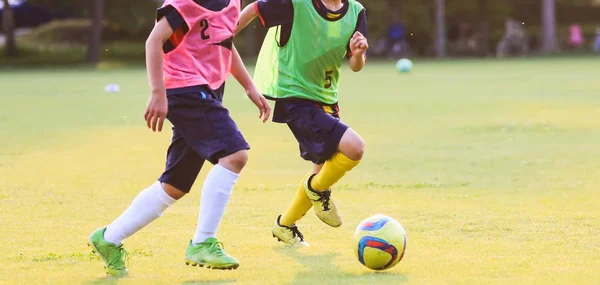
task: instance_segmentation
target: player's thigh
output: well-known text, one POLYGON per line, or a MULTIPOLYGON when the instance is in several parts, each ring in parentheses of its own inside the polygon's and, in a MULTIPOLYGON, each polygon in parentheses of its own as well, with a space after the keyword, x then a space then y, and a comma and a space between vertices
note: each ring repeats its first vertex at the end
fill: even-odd
POLYGON ((234 164, 244 164, 248 157, 243 153, 250 148, 248 144, 230 115, 228 110, 222 106, 220 102, 211 99, 203 100, 200 99, 190 102, 181 108, 170 107, 168 118, 188 144, 198 155, 214 164, 218 164, 220 159, 228 157, 228 161, 233 161, 234 164))
POLYGON ((357 132, 350 128, 348 128, 345 132, 341 139, 338 147, 338 151, 345 155, 347 157, 353 160, 358 160, 362 159, 364 153, 365 147, 364 141, 360 135, 357 132))
POLYGON ((323 109, 316 106, 306 106, 301 108, 297 108, 292 115, 292 119, 288 121, 288 126, 299 143, 301 155, 304 159, 309 160, 316 164, 322 164, 337 152, 338 146, 345 132, 348 127, 338 119, 327 113, 323 109))
MULTIPOLYGON (((163 183, 167 184, 184 193, 189 193, 203 165, 205 160, 193 150, 182 135, 174 127, 172 141, 167 152, 167 160, 165 170, 159 179, 163 183)), ((173 193, 177 195, 177 190, 173 193)), ((173 189, 165 189, 169 191, 173 189)))

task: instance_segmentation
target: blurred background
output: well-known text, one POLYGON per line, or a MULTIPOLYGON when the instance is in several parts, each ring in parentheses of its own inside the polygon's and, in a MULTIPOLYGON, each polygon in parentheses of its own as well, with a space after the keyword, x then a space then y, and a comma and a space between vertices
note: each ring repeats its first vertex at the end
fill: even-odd
MULTIPOLYGON (((493 57, 530 56, 542 54, 600 53, 600 0, 362 0, 368 11, 370 50, 370 58, 431 57, 493 57)), ((13 66, 60 65, 111 62, 121 64, 141 64, 144 60, 144 41, 153 25, 156 10, 163 2, 159 0, 2 0, 0 4, 2 29, 0 40, 0 66, 13 66)), ((235 40, 239 51, 246 57, 254 57, 258 53, 265 31, 257 20, 246 30, 235 40)), ((243 0, 245 6, 252 1, 243 0)))

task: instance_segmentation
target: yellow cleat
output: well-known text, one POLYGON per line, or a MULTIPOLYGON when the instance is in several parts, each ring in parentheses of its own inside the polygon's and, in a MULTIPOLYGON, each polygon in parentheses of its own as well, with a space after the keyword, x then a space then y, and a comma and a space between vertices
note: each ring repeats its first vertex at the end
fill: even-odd
POLYGON ((274 224, 272 229, 273 237, 277 238, 281 242, 285 243, 289 246, 300 246, 307 247, 310 245, 304 241, 303 234, 300 232, 295 224, 289 227, 280 224, 280 220, 281 216, 279 216, 274 224))
POLYGON ((310 175, 304 184, 304 189, 307 196, 312 203, 316 215, 320 219, 326 224, 332 227, 338 227, 342 225, 342 219, 338 213, 335 204, 331 198, 331 190, 321 191, 317 191, 313 189, 310 185, 311 180, 316 175, 310 175))

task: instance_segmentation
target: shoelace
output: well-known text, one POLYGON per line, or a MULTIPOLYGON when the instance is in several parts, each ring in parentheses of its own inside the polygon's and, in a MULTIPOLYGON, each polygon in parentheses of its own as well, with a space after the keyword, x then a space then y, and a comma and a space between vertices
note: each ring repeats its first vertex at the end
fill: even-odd
POLYGON ((209 248, 209 252, 218 256, 223 256, 225 255, 224 251, 224 247, 223 243, 219 242, 214 242, 209 248))
POLYGON ((318 201, 322 202, 324 211, 329 211, 330 209, 330 201, 331 191, 324 191, 322 192, 318 192, 319 197, 320 197, 318 201))
POLYGON ((304 243, 304 238, 302 233, 299 230, 296 225, 292 225, 292 226, 288 228, 292 231, 293 235, 293 237, 298 237, 302 243, 303 241, 304 243))
POLYGON ((311 175, 313 176, 310 176, 307 182, 309 190, 319 196, 319 200, 315 200, 321 202, 323 205, 323 210, 325 211, 329 211, 330 209, 330 202, 331 190, 323 191, 316 191, 312 189, 311 190, 310 184, 311 186, 311 181, 315 175, 311 175))
MULTIPOLYGON (((128 257, 128 252, 124 249, 122 243, 121 245, 117 247, 117 249, 119 253, 120 256, 121 252, 123 256, 123 260, 122 263, 120 259, 113 258, 109 263, 109 266, 111 266, 117 269, 121 269, 124 267, 128 266, 129 256, 128 257)), ((113 256, 115 255, 110 255, 113 256)))

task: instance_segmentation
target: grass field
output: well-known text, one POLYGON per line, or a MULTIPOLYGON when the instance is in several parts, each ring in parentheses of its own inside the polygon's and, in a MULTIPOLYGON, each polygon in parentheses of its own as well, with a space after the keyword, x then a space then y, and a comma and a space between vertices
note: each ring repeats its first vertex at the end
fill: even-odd
POLYGON ((170 133, 155 134, 145 129, 142 118, 148 91, 145 73, 140 69, 100 70, 29 70, 0 72, 0 266, 0 284, 596 284, 600 258, 600 59, 581 58, 484 61, 416 62, 414 73, 402 76, 393 71, 393 64, 373 63, 360 74, 344 71, 341 93, 342 118, 365 138, 367 150, 363 163, 333 190, 346 223, 339 230, 326 227, 311 213, 299 224, 312 247, 298 250, 283 248, 270 237, 270 225, 291 199, 299 180, 311 166, 299 159, 295 142, 285 125, 260 124, 253 106, 245 99, 237 83, 230 83, 225 101, 252 147, 251 160, 236 188, 219 235, 228 251, 242 261, 238 271, 219 272, 187 267, 183 261, 184 249, 195 228, 202 179, 190 195, 169 209, 163 217, 124 243, 130 254, 130 277, 122 280, 105 279, 102 262, 90 256, 86 243, 89 233, 115 219, 141 190, 153 182, 162 171, 170 133), (352 232, 359 221, 378 212, 397 218, 407 229, 408 245, 405 259, 389 272, 373 273, 357 263, 352 251, 352 232), (103 87, 110 83, 121 84, 121 93, 104 93, 103 87))

